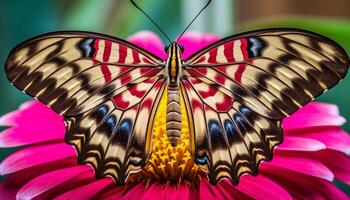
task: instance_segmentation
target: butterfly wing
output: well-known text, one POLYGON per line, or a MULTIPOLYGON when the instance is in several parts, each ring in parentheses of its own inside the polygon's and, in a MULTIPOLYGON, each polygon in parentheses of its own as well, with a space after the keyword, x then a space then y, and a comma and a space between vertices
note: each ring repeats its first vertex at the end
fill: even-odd
POLYGON ((67 125, 66 142, 74 145, 78 153, 78 162, 83 163, 90 163, 94 168, 98 177, 110 175, 119 183, 124 182, 129 172, 139 170, 145 163, 150 155, 151 133, 154 118, 158 103, 164 91, 165 85, 164 77, 161 72, 163 67, 161 60, 152 54, 123 40, 100 34, 85 32, 57 32, 39 36, 22 43, 11 52, 6 62, 5 69, 9 80, 17 87, 26 93, 38 99, 60 114, 64 116, 67 125))
POLYGON ((297 29, 268 29, 240 34, 226 38, 212 44, 196 53, 187 59, 182 81, 182 91, 188 111, 191 129, 192 152, 198 164, 208 168, 210 181, 215 183, 224 177, 230 178, 234 183, 238 182, 239 176, 245 173, 256 174, 259 163, 263 160, 271 160, 273 148, 282 142, 281 120, 338 83, 346 74, 349 64, 349 58, 343 49, 333 41, 317 34, 297 29))

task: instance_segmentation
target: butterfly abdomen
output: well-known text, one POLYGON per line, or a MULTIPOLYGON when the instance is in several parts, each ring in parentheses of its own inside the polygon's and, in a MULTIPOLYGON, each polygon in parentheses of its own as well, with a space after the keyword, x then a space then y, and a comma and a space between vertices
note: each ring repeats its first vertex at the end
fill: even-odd
POLYGON ((179 142, 181 134, 182 123, 181 108, 180 99, 180 95, 178 86, 171 86, 171 84, 168 88, 167 104, 166 123, 166 130, 169 141, 172 146, 176 146, 179 142))

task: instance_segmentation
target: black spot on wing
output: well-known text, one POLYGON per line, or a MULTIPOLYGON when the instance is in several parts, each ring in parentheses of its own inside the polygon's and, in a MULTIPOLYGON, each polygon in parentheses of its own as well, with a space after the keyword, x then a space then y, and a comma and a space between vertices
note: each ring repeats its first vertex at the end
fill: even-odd
POLYGON ((120 122, 120 123, 117 129, 117 131, 113 139, 114 144, 115 143, 119 143, 122 144, 126 146, 127 143, 132 129, 132 121, 130 119, 126 118, 120 122))
POLYGON ((104 122, 101 127, 101 132, 106 135, 110 138, 114 129, 115 125, 116 127, 116 122, 117 120, 115 116, 114 115, 110 115, 104 122))
POLYGON ((221 123, 215 120, 210 120, 208 124, 210 138, 212 150, 214 151, 217 149, 227 148, 226 147, 226 143, 223 128, 222 129, 221 123))
POLYGON ((207 157, 205 156, 200 156, 202 157, 197 157, 195 161, 196 161, 196 164, 203 165, 207 164, 207 157))
POLYGON ((95 50, 93 46, 94 44, 94 39, 90 38, 82 40, 79 44, 79 48, 80 48, 84 57, 88 57, 92 58, 95 50))
POLYGON ((261 56, 262 49, 266 46, 264 45, 266 45, 264 41, 258 38, 253 37, 249 38, 248 39, 248 43, 247 48, 250 59, 252 57, 256 57, 261 56))
POLYGON ((97 121, 98 122, 100 122, 107 114, 109 110, 109 109, 106 105, 102 105, 91 114, 91 118, 97 121))
POLYGON ((240 141, 241 139, 239 134, 235 128, 231 120, 226 119, 224 122, 224 127, 227 137, 229 145, 230 144, 232 144, 232 143, 240 141))

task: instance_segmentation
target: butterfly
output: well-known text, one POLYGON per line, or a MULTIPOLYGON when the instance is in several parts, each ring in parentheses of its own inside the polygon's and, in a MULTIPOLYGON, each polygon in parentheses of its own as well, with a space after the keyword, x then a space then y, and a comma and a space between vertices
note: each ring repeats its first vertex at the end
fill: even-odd
POLYGON ((214 184, 225 177, 237 184, 240 176, 246 173, 257 175, 260 162, 272 160, 274 147, 282 143, 283 138, 281 121, 318 96, 334 86, 346 76, 350 61, 344 49, 332 40, 318 34, 298 29, 264 29, 230 36, 213 43, 195 53, 185 60, 181 60, 181 55, 186 49, 176 42, 171 43, 166 50, 168 57, 164 60, 142 48, 122 39, 91 32, 54 32, 38 36, 22 43, 12 50, 5 64, 6 76, 17 88, 41 101, 63 116, 67 127, 65 140, 77 150, 79 164, 92 164, 97 177, 111 176, 118 184, 123 184, 130 173, 140 170, 147 162, 152 152, 152 130, 158 105, 164 94, 167 94, 166 132, 170 143, 174 146, 178 144, 181 133, 181 116, 185 114, 189 120, 190 140, 190 150, 196 164, 206 171, 210 182, 214 184), (181 98, 186 106, 186 113, 181 113, 181 98))

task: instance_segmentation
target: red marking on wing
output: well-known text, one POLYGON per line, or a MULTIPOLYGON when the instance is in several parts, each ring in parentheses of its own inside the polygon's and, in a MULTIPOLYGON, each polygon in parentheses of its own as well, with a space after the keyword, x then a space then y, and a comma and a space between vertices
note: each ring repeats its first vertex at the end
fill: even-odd
POLYGON ((241 42, 241 49, 243 56, 244 60, 247 60, 249 56, 248 57, 247 44, 247 39, 244 38, 240 40, 241 42))
MULTIPOLYGON (((239 64, 237 71, 235 72, 234 79, 239 83, 241 83, 242 77, 244 72, 246 68, 246 65, 244 64, 239 64)), ((241 38, 241 49, 243 57, 243 60, 247 60, 249 56, 248 57, 247 46, 247 41, 244 37, 242 40, 241 38)))
POLYGON ((153 62, 148 59, 144 57, 142 58, 142 62, 149 64, 155 64, 153 62))
POLYGON ((209 51, 209 55, 208 62, 211 63, 217 63, 216 57, 217 55, 217 50, 219 49, 216 48, 214 48, 209 51))
POLYGON ((224 46, 224 54, 228 62, 233 62, 235 61, 233 53, 234 51, 233 52, 234 44, 233 46, 234 42, 232 41, 225 43, 224 46))
POLYGON ((144 95, 147 91, 145 90, 138 90, 137 85, 135 85, 129 88, 129 92, 134 96, 138 97, 139 98, 143 97, 144 95))
POLYGON ((119 47, 119 58, 118 63, 123 64, 125 63, 125 61, 127 54, 127 47, 123 45, 120 44, 119 47))
POLYGON ((221 102, 216 102, 216 105, 217 111, 224 112, 228 111, 232 106, 233 100, 233 99, 228 96, 224 94, 224 100, 221 102))
POLYGON ((185 81, 184 79, 182 82, 183 84, 187 90, 191 90, 191 87, 187 80, 185 81))
POLYGON ((134 61, 133 59, 133 64, 139 64, 140 63, 140 59, 139 54, 136 50, 132 50, 132 52, 133 56, 132 54, 134 61))
POLYGON ((141 105, 141 109, 147 108, 149 111, 151 108, 153 103, 153 99, 149 97, 150 98, 147 98, 143 101, 141 105))
MULTIPOLYGON (((107 40, 105 40, 105 44, 103 56, 103 62, 108 62, 110 57, 111 51, 112 42, 107 40)), ((106 83, 110 81, 111 79, 111 73, 109 69, 107 64, 102 64, 101 66, 101 70, 104 76, 105 81, 106 83)))
POLYGON ((113 101, 116 107, 117 108, 121 109, 125 109, 128 108, 128 107, 130 103, 129 101, 125 101, 122 99, 122 95, 124 93, 119 94, 113 97, 113 101))
POLYGON ((129 72, 125 74, 119 79, 121 80, 121 84, 123 85, 131 81, 132 77, 130 74, 130 72, 129 72))
POLYGON ((214 77, 215 81, 218 83, 222 85, 226 84, 225 83, 226 78, 222 75, 218 73, 216 73, 216 75, 214 77))
POLYGON ((209 96, 214 96, 218 91, 218 89, 214 87, 209 87, 209 90, 208 91, 204 91, 202 90, 198 91, 201 97, 202 96, 204 98, 211 97, 209 96))
POLYGON ((191 100, 191 105, 193 110, 198 109, 202 110, 203 109, 202 106, 203 104, 199 101, 195 99, 191 99, 190 102, 191 100))
POLYGON ((206 67, 198 67, 197 66, 196 71, 204 75, 206 75, 208 70, 208 68, 206 67))
POLYGON ((93 60, 95 64, 96 62, 96 56, 99 49, 98 46, 100 39, 96 38, 94 42, 94 51, 95 49, 93 56, 93 60))
POLYGON ((226 74, 227 74, 227 66, 217 66, 216 69, 226 74))
POLYGON ((205 61, 205 57, 203 56, 201 57, 195 62, 192 64, 197 64, 205 61))
POLYGON ((161 88, 162 84, 163 84, 164 80, 159 80, 161 81, 158 81, 154 87, 154 89, 158 89, 161 88))

